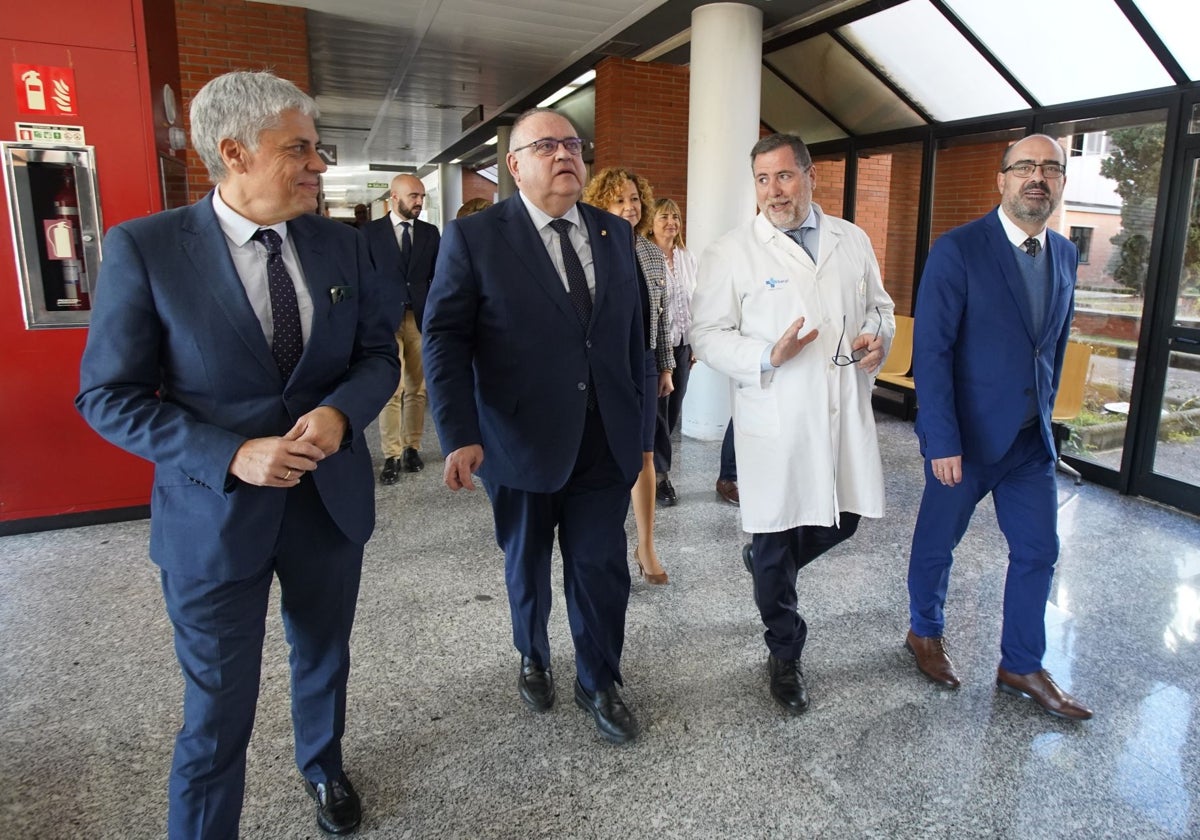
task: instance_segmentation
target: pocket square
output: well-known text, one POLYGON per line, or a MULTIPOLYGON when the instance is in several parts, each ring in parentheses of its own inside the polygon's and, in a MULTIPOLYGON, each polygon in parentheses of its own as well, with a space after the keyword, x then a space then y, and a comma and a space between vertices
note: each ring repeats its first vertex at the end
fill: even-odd
POLYGON ((354 287, 350 286, 333 286, 329 291, 332 304, 336 304, 340 302, 354 298, 355 292, 354 287))

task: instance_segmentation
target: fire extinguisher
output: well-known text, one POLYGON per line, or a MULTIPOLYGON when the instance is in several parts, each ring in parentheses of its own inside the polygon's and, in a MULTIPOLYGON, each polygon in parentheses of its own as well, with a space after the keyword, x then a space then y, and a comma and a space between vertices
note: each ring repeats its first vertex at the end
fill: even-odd
POLYGON ((53 222, 47 226, 47 248, 50 258, 59 261, 62 268, 63 287, 61 296, 57 301, 58 308, 70 310, 86 309, 86 292, 87 286, 86 267, 82 258, 82 244, 78 201, 74 185, 73 172, 66 170, 63 176, 63 184, 53 200, 53 222))

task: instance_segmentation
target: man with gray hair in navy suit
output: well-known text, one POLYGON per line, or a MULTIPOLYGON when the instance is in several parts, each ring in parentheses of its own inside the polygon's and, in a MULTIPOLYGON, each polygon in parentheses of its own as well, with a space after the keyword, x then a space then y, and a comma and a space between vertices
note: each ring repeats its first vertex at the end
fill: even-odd
POLYGON ((374 485, 363 431, 393 392, 399 377, 396 343, 364 244, 353 229, 315 215, 324 165, 316 152, 316 103, 292 84, 267 73, 233 72, 209 81, 191 104, 192 141, 216 187, 197 204, 122 223, 108 232, 76 404, 87 422, 109 441, 155 463, 149 554, 157 564, 185 685, 183 716, 170 773, 168 831, 170 838, 237 837, 244 789, 246 754, 256 708, 270 587, 277 576, 290 655, 295 755, 323 831, 353 832, 361 819, 361 803, 344 771, 342 750, 351 631, 365 545, 374 527, 374 485))

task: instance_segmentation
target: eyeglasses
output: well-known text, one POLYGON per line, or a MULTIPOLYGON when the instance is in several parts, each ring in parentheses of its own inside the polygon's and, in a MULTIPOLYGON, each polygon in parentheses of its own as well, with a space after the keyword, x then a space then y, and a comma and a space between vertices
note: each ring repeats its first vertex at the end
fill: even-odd
POLYGON ((587 141, 578 137, 569 137, 560 139, 552 138, 543 138, 535 140, 525 145, 509 150, 514 153, 525 149, 532 148, 536 155, 543 157, 554 156, 560 144, 570 155, 579 156, 587 145, 587 141))
MULTIPOLYGON (((849 366, 857 363, 868 354, 865 347, 858 350, 852 350, 849 356, 842 354, 842 344, 845 338, 846 324, 846 316, 843 314, 843 319, 842 332, 838 343, 837 352, 832 358, 833 363, 838 366, 849 366)), ((878 307, 875 307, 878 323, 877 329, 874 337, 878 339, 882 324, 882 318, 878 307)))
POLYGON ((1057 163, 1036 163, 1029 161, 1020 161, 1001 170, 1002 173, 1012 172, 1019 177, 1024 178, 1032 176, 1036 169, 1040 168, 1044 177, 1049 180, 1056 180, 1065 176, 1065 165, 1057 163))

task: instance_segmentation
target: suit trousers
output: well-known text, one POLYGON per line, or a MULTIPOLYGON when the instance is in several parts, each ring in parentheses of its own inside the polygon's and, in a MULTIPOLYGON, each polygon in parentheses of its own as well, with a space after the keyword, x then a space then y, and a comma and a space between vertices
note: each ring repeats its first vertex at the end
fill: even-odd
POLYGON ((398 388, 382 409, 379 421, 382 451, 385 458, 399 457, 406 448, 419 449, 422 437, 427 399, 423 367, 422 336, 412 308, 406 307, 403 318, 396 336, 401 364, 401 376, 398 388))
POLYGON ((680 422, 683 401, 686 394, 690 374, 691 344, 682 344, 673 348, 675 367, 672 371, 673 392, 665 397, 658 398, 654 451, 654 465, 657 473, 664 474, 670 472, 672 461, 672 444, 671 437, 680 422))
POLYGON ((1026 674, 1040 669, 1046 645, 1045 609, 1058 552, 1056 466, 1036 424, 1021 431, 1009 451, 996 464, 986 465, 963 461, 963 482, 950 489, 933 478, 931 464, 926 460, 924 492, 915 527, 908 574, 911 629, 919 636, 942 636, 944 632, 944 608, 954 550, 965 533, 978 502, 990 492, 993 498, 998 524, 1008 543, 1009 561, 1005 585, 1000 666, 1016 674, 1026 674))
POLYGON ((800 658, 807 634, 807 624, 798 612, 797 575, 799 570, 856 532, 860 519, 859 514, 840 512, 838 525, 824 526, 802 526, 779 532, 752 534, 754 597, 766 630, 764 638, 769 651, 781 660, 792 661, 800 658))
POLYGON ((552 494, 524 491, 482 480, 492 502, 497 542, 505 554, 505 574, 516 649, 543 667, 550 667, 550 649, 547 626, 551 607, 551 560, 556 528, 563 561, 564 590, 575 653, 577 675, 584 688, 595 692, 622 681, 619 668, 630 585, 625 528, 632 484, 624 478, 609 448, 599 411, 588 411, 577 459, 565 486, 552 494))
POLYGON ((306 779, 320 783, 336 777, 342 770, 341 740, 344 730, 350 639, 361 573, 363 547, 348 540, 328 515, 310 475, 294 489, 271 491, 288 493, 286 509, 271 562, 251 578, 234 581, 198 580, 163 571, 161 577, 167 612, 174 627, 176 653, 184 679, 183 724, 177 736, 169 784, 169 838, 236 838, 245 784, 246 751, 254 721, 260 680, 263 641, 272 577, 279 577, 282 617, 290 650, 291 704, 297 766, 306 779))
POLYGON ((737 482, 737 471, 733 421, 731 417, 723 438, 720 459, 720 467, 718 479, 737 482))

